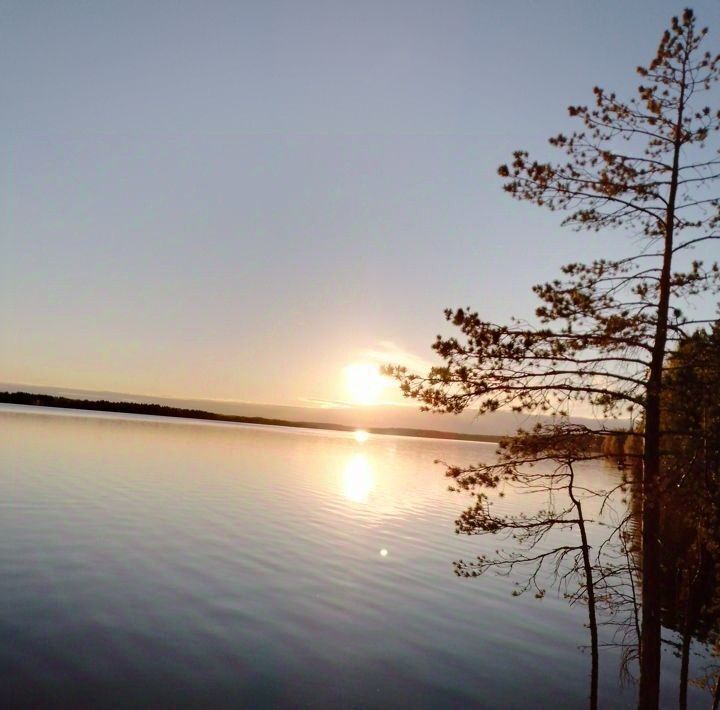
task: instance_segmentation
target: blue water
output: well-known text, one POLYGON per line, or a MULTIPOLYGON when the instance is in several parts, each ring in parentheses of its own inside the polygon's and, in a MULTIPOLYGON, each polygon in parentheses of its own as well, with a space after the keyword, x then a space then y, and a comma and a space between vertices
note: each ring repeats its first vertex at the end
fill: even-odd
MULTIPOLYGON (((492 445, 373 435, 362 444, 350 434, 48 410, 5 406, 0 409, 0 695, 3 707, 439 707, 540 708, 585 706, 589 688, 587 610, 550 591, 541 601, 531 594, 513 598, 511 580, 493 575, 467 581, 453 575, 452 561, 496 549, 499 540, 454 535, 454 520, 468 499, 450 491, 435 458, 465 464, 493 456, 492 445)), ((601 706, 632 707, 636 688, 619 684, 617 651, 604 650, 601 659, 601 706)), ((588 464, 581 473, 594 485, 610 487, 618 478, 612 468, 588 464)), ((495 501, 500 509, 522 510, 534 502, 513 494, 495 501)))

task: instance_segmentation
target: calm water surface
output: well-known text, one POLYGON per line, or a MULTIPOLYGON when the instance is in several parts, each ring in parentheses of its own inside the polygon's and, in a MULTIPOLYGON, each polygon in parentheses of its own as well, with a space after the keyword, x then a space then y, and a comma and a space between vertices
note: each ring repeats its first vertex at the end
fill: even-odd
MULTIPOLYGON (((349 434, 43 410, 5 406, 0 408, 0 688, 3 706, 80 707, 464 707, 515 708, 585 707, 588 693, 589 657, 585 607, 571 607, 559 595, 513 597, 509 579, 490 575, 472 581, 454 577, 451 562, 494 549, 498 540, 454 535, 454 519, 468 500, 450 492, 435 458, 462 464, 489 458, 495 448, 482 444, 376 436, 361 444, 349 434)), ((605 650, 601 659, 601 706, 630 707, 636 690, 619 686, 617 655, 605 650)), ((582 471, 594 485, 611 486, 617 473, 597 465, 582 471)), ((523 496, 506 496, 496 505, 517 510, 529 504, 523 496)))

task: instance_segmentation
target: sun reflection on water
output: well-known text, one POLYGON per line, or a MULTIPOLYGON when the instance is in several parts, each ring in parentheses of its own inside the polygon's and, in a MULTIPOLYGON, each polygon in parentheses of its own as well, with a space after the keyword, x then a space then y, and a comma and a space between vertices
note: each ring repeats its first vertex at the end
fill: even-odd
POLYGON ((342 483, 345 497, 355 502, 364 503, 368 502, 370 495, 375 488, 376 483, 372 468, 368 460, 365 455, 358 453, 353 456, 347 463, 343 472, 342 483))

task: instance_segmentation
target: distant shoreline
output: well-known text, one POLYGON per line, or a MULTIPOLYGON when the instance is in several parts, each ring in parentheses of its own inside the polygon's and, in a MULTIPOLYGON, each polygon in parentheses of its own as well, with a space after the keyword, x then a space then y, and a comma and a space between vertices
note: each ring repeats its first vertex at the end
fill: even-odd
POLYGON ((498 435, 466 434, 444 431, 394 427, 355 427, 347 425, 329 423, 298 421, 270 418, 221 414, 203 410, 180 408, 150 403, 128 402, 114 402, 106 400, 92 400, 23 392, 7 392, 0 392, 0 403, 42 407, 143 415, 205 420, 232 423, 316 429, 333 431, 352 432, 361 429, 371 434, 403 436, 487 443, 499 443, 504 437, 498 435))

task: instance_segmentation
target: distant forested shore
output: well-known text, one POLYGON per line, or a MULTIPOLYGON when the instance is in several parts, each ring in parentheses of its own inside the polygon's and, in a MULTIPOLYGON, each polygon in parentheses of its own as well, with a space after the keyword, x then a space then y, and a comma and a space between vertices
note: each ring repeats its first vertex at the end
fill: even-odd
POLYGON ((72 409, 105 412, 206 420, 233 423, 317 429, 335 431, 353 432, 360 428, 372 434, 391 435, 491 443, 498 443, 503 437, 494 435, 470 434, 431 430, 408 428, 356 427, 332 423, 297 421, 280 419, 221 414, 204 410, 180 408, 151 403, 123 402, 104 400, 91 400, 24 392, 0 392, 0 403, 31 406, 72 409))

